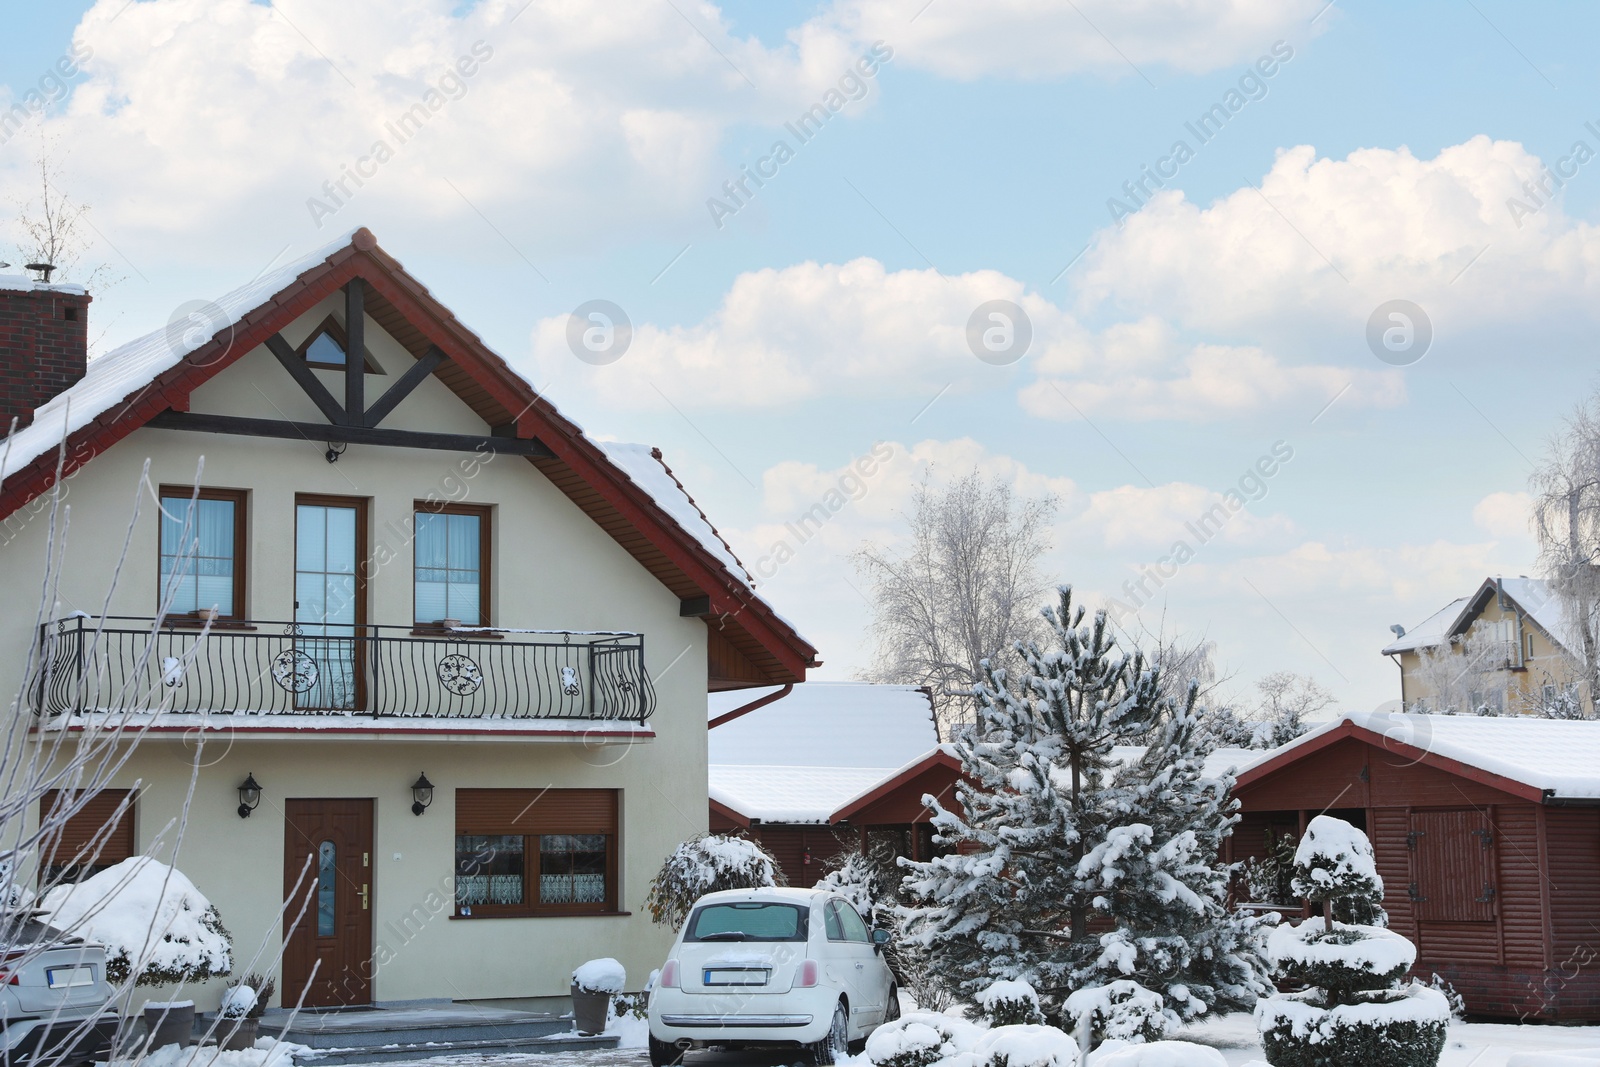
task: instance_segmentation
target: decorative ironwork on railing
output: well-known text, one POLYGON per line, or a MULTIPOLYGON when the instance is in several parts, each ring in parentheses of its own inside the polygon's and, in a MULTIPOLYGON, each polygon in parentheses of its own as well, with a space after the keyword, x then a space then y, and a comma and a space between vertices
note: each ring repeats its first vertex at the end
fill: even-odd
POLYGON ((172 712, 271 715, 359 714, 386 717, 458 719, 570 719, 643 722, 654 711, 655 694, 644 664, 643 635, 623 633, 520 631, 479 628, 420 632, 412 627, 270 622, 229 623, 202 632, 193 621, 117 616, 99 618, 79 615, 46 623, 41 629, 41 658, 34 710, 46 716, 87 712, 172 712))

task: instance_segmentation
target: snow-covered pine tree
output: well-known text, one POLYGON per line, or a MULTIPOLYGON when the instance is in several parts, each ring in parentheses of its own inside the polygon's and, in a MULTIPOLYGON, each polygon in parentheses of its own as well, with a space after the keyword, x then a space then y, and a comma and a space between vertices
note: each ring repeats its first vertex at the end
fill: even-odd
POLYGON ((955 743, 969 782, 957 784, 958 812, 933 803, 938 839, 955 850, 926 863, 909 863, 905 886, 917 902, 906 911, 908 934, 939 957, 953 990, 969 1000, 995 979, 1027 980, 1040 992, 1047 1012, 1064 1021, 1065 1000, 1073 991, 1131 980, 1160 994, 1167 1023, 1218 1007, 1248 1007, 1261 983, 1255 951, 1239 944, 1254 932, 1251 921, 1230 919, 1224 908, 1227 873, 1216 850, 1235 822, 1227 784, 1203 779, 1192 693, 1185 707, 1160 698, 1160 679, 1137 652, 1123 653, 1098 612, 1089 625, 1064 586, 1058 607, 1045 610, 1051 643, 1017 648, 1025 667, 1017 679, 993 668, 976 691, 980 711, 975 729, 955 743), (1150 745, 1155 751, 1122 770, 1111 751, 1118 745, 1150 745))

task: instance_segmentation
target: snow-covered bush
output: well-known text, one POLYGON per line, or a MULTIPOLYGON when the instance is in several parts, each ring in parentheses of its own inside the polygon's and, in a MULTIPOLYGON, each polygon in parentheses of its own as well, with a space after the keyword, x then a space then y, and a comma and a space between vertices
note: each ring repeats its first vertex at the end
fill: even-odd
POLYGON ((1028 982, 1016 980, 1002 980, 991 984, 978 994, 976 1002, 984 1017, 992 1026, 1039 1025, 1044 1023, 1037 993, 1028 982))
POLYGON ((614 958, 601 958, 586 962, 573 971, 571 977, 571 983, 583 992, 615 995, 623 992, 626 982, 625 970, 622 964, 614 958))
POLYGON ((1294 858, 1297 845, 1292 835, 1286 833, 1276 839, 1270 829, 1265 832, 1265 851, 1262 858, 1246 860, 1242 872, 1250 902, 1283 905, 1297 905, 1299 901, 1293 888, 1294 858))
POLYGON ((142 856, 122 861, 79 883, 58 886, 47 893, 40 904, 50 925, 77 936, 106 945, 107 952, 106 976, 112 983, 122 983, 132 974, 140 986, 169 985, 227 975, 231 972, 232 937, 222 925, 218 912, 185 875, 161 862, 142 856))
POLYGON ((909 862, 904 886, 915 900, 906 912, 908 938, 934 955, 946 988, 968 1000, 996 979, 1026 979, 1037 989, 1046 1018, 1065 1025, 1063 1003, 1071 992, 1129 981, 1162 997, 1164 1011, 1180 1019, 1249 1008, 1268 990, 1261 930, 1271 920, 1228 907, 1231 870, 1220 854, 1238 819, 1231 776, 1207 774, 1195 685, 1177 702, 1165 694, 1163 674, 1138 652, 1122 650, 1103 611, 1089 620, 1064 587, 1058 606, 1044 611, 1050 640, 1017 647, 1023 666, 1016 674, 987 663, 984 681, 975 688, 978 721, 952 741, 964 773, 952 805, 932 801, 934 828, 944 853, 926 862, 909 862), (1141 746, 1145 753, 1130 762, 1113 751, 1119 746, 1141 746))
POLYGON ((1067 998, 1066 1011, 1078 1027, 1088 1026, 1096 1044, 1111 1040, 1130 1042, 1153 1042, 1162 1038, 1181 1021, 1168 1007, 1162 995, 1131 980, 1119 980, 1104 986, 1090 987, 1076 991, 1067 998))
POLYGON ((669 924, 675 929, 681 926, 697 899, 709 893, 724 890, 768 887, 787 884, 774 856, 758 843, 741 837, 706 834, 682 843, 667 859, 651 883, 645 903, 655 922, 669 924))
POLYGON ((1310 986, 1301 992, 1276 996, 1257 1005, 1256 1018, 1269 1062, 1276 1067, 1321 1067, 1328 1064, 1358 1064, 1362 1067, 1435 1067, 1442 1052, 1450 1010, 1444 994, 1415 981, 1403 986, 1399 982, 1415 961, 1416 947, 1401 935, 1377 925, 1338 921, 1341 914, 1381 916, 1382 880, 1377 874, 1370 843, 1360 831, 1344 821, 1321 815, 1311 822, 1296 854, 1295 891, 1323 905, 1325 915, 1272 931, 1267 948, 1281 978, 1310 986))
POLYGON ((1079 1050, 1077 1044, 1069 1035, 1054 1027, 1032 1024, 999 1025, 982 1033, 972 1051, 972 1059, 978 1067, 1077 1067, 1079 1050))
POLYGON ((865 1054, 876 1067, 928 1067, 961 1054, 971 1052, 981 1033, 976 1026, 954 1016, 929 1012, 908 1013, 897 1020, 885 1023, 873 1031, 865 1043, 865 1054))
POLYGON ((1440 993, 1445 998, 1450 1010, 1452 1019, 1459 1021, 1464 1019, 1466 1014, 1466 1004, 1464 998, 1451 983, 1435 972, 1428 983, 1429 987, 1440 993))
POLYGON ((228 1018, 261 1018, 275 990, 275 980, 252 972, 229 984, 222 998, 220 1013, 228 1018))
POLYGON ((887 928, 891 927, 896 903, 895 891, 900 879, 893 851, 881 848, 875 848, 865 853, 858 849, 842 853, 830 862, 828 871, 814 886, 818 889, 830 890, 846 898, 869 926, 887 928))

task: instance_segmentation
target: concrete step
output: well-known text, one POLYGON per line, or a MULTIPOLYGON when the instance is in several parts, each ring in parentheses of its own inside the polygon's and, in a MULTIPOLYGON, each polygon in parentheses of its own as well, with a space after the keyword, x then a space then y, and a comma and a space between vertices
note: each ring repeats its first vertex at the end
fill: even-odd
POLYGON ((306 1062, 313 1067, 338 1067, 344 1065, 427 1059, 435 1057, 469 1054, 491 1055, 501 1053, 531 1054, 614 1049, 619 1041, 617 1035, 583 1036, 570 1032, 535 1038, 453 1042, 441 1044, 433 1042, 371 1046, 330 1050, 306 1062))
POLYGON ((287 1013, 262 1017, 260 1034, 320 1049, 466 1045, 477 1042, 517 1042, 543 1039, 572 1030, 571 1016, 475 1008, 440 1009, 383 1009, 370 1011, 325 1013, 301 1012, 292 1019, 287 1013))

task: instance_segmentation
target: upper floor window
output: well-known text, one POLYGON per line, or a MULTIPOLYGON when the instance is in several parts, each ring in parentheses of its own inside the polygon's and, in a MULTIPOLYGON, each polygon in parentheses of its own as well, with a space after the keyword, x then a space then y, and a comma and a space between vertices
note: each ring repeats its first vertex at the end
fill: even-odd
POLYGON ((160 491, 159 579, 161 609, 168 615, 195 615, 215 609, 219 619, 241 619, 245 609, 245 492, 237 490, 200 489, 197 497, 191 488, 163 487, 160 491))
POLYGON ((425 506, 419 502, 415 515, 414 568, 414 622, 431 625, 446 620, 454 620, 465 626, 489 625, 490 513, 489 507, 455 504, 425 506))

